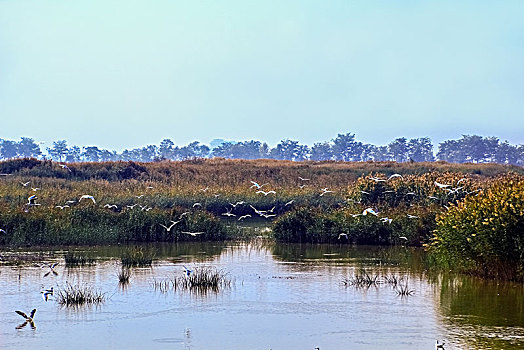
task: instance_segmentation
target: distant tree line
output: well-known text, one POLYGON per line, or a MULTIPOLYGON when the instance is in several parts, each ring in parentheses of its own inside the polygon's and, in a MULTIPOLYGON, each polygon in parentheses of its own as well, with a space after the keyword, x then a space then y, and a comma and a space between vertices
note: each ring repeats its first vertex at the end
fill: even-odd
POLYGON ((357 141, 353 133, 341 134, 329 141, 317 143, 311 146, 301 144, 297 141, 287 139, 283 140, 273 148, 262 142, 253 140, 238 142, 228 141, 220 142, 213 148, 196 141, 184 146, 176 146, 172 140, 166 138, 157 145, 150 145, 120 152, 104 149, 93 146, 80 147, 75 145, 69 146, 65 140, 54 141, 51 147, 46 147, 45 154, 32 138, 23 137, 18 141, 0 139, 0 159, 6 159, 30 157, 51 159, 62 162, 75 162, 86 161, 95 162, 116 160, 147 162, 165 160, 184 160, 194 158, 204 158, 219 157, 233 159, 257 159, 264 158, 299 161, 306 160, 320 161, 324 160, 347 161, 375 161, 418 162, 440 160, 456 163, 484 163, 493 162, 503 164, 524 165, 524 145, 511 145, 507 141, 501 142, 497 137, 484 137, 476 135, 463 135, 461 139, 444 141, 438 145, 438 153, 434 154, 432 141, 427 137, 408 139, 401 137, 382 147, 357 141))

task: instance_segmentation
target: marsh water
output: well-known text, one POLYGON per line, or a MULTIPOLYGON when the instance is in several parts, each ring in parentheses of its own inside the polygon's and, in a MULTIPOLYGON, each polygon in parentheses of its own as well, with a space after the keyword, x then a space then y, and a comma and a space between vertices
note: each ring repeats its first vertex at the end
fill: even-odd
MULTIPOLYGON (((522 285, 484 281, 470 277, 438 274, 425 269, 422 250, 403 247, 354 247, 346 245, 307 245, 277 244, 258 240, 248 243, 206 243, 146 245, 142 248, 155 251, 155 259, 151 268, 133 268, 128 286, 120 285, 118 279, 124 246, 110 246, 76 249, 97 259, 95 265, 79 267, 65 267, 63 249, 47 249, 37 258, 48 263, 57 262, 56 275, 35 262, 0 267, 0 348, 5 349, 178 349, 322 349, 435 349, 435 339, 445 342, 445 349, 524 349, 524 290, 522 285), (184 275, 183 265, 191 269, 206 266, 225 271, 230 284, 216 290, 155 289, 156 282, 184 275), (66 282, 87 285, 104 292, 107 299, 102 304, 72 308, 59 305, 55 295, 43 300, 41 291, 52 287, 56 290, 65 286, 66 282), (343 281, 361 273, 363 269, 371 276, 397 276, 414 294, 400 297, 390 284, 381 283, 367 287, 346 286, 343 281), (37 309, 34 319, 35 329, 29 325, 16 329, 24 320, 15 310, 29 311, 37 309)), ((30 256, 36 252, 16 251, 30 256)), ((2 251, 4 257, 15 252, 2 251)))

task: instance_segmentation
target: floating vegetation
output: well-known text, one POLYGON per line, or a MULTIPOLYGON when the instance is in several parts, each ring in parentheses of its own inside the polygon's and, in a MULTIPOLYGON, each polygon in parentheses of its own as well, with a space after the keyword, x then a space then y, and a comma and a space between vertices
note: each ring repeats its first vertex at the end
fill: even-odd
POLYGON ((394 291, 399 295, 404 296, 408 296, 414 294, 414 290, 409 289, 407 285, 407 280, 403 277, 392 275, 388 275, 368 274, 365 270, 361 270, 356 274, 350 277, 344 278, 342 281, 343 285, 348 286, 352 286, 358 288, 369 288, 373 286, 376 287, 380 285, 387 285, 392 286, 394 291))
POLYGON ((370 275, 364 271, 362 271, 353 276, 343 279, 342 283, 347 286, 363 287, 368 288, 372 286, 376 286, 376 285, 381 283, 382 281, 379 275, 370 275))
POLYGON ((64 287, 58 288, 56 295, 56 299, 59 304, 68 307, 76 307, 86 305, 96 305, 100 304, 104 302, 106 298, 104 293, 86 284, 81 285, 79 284, 72 284, 67 281, 64 287))
POLYGON ((147 250, 142 247, 132 247, 134 248, 129 248, 124 251, 121 257, 122 266, 127 267, 151 267, 154 256, 154 252, 151 250, 147 250))
POLYGON ((95 259, 91 257, 84 253, 82 253, 71 251, 72 252, 67 252, 64 256, 66 266, 69 267, 75 267, 95 264, 95 259))

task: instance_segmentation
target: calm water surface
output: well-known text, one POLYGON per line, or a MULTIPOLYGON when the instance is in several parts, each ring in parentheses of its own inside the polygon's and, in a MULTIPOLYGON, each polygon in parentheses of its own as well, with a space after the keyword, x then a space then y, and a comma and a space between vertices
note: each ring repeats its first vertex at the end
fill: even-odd
POLYGON ((154 245, 146 248, 155 250, 157 258, 151 268, 134 268, 127 288, 119 287, 120 255, 125 247, 101 247, 84 249, 98 260, 94 266, 66 268, 63 258, 64 251, 50 251, 43 261, 60 263, 55 269, 59 275, 43 275, 50 270, 31 263, 22 266, 0 266, 0 349, 94 349, 315 349, 435 349, 435 339, 444 340, 446 349, 524 349, 524 290, 521 285, 489 282, 467 277, 435 275, 423 269, 421 251, 402 247, 394 248, 265 244, 261 242, 250 243, 154 245), (181 290, 163 292, 153 287, 153 282, 183 275, 183 264, 189 267, 210 266, 227 271, 232 285, 217 292, 200 293, 181 290), (45 288, 62 288, 66 282, 85 283, 106 293, 107 301, 98 307, 63 308, 52 298, 45 302, 40 292, 45 288), (364 269, 370 274, 403 276, 414 295, 400 298, 389 285, 380 285, 366 289, 345 286, 341 281, 364 269), (14 310, 28 312, 36 307, 35 330, 28 326, 21 329, 15 329, 23 320, 14 310))

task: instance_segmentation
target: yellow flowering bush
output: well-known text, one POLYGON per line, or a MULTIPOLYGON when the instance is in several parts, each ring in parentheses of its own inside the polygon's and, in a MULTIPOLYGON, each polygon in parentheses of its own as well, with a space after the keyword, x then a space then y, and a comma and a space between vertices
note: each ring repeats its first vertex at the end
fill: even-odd
POLYGON ((448 210, 436 217, 436 230, 427 247, 437 261, 444 265, 487 277, 523 280, 524 274, 524 177, 516 175, 507 175, 496 179, 484 190, 475 195, 470 195, 455 205, 451 205, 448 210))

